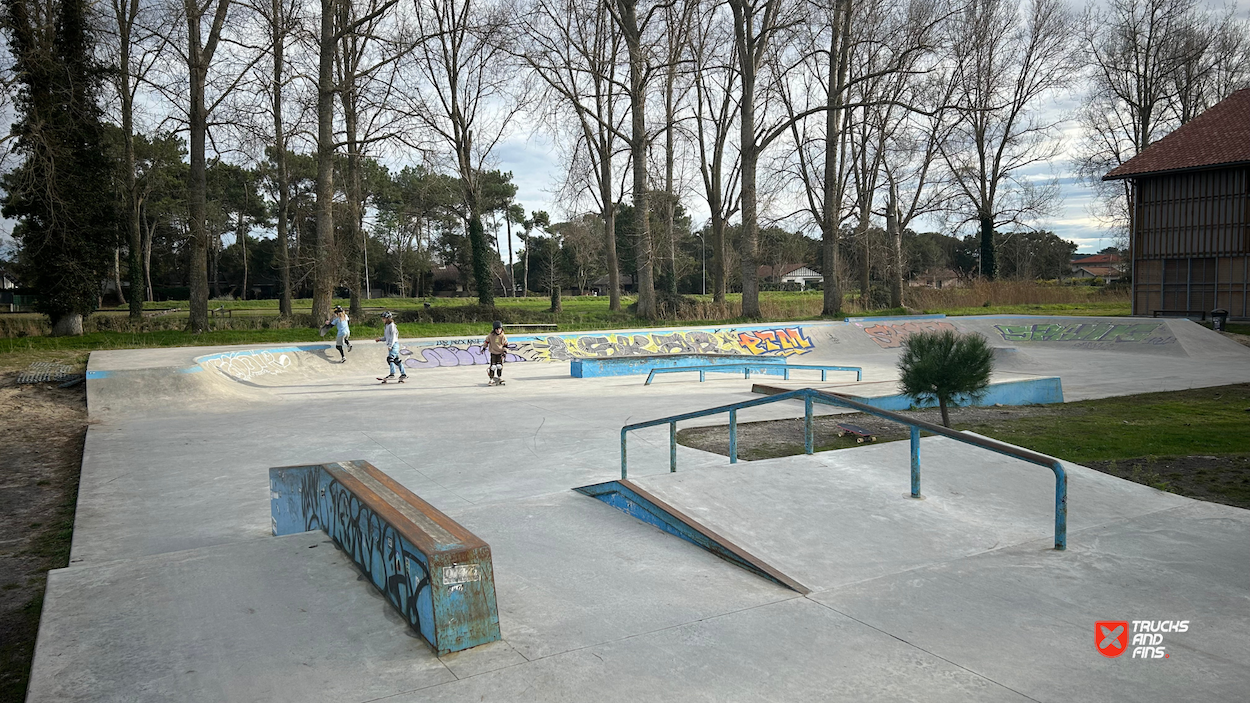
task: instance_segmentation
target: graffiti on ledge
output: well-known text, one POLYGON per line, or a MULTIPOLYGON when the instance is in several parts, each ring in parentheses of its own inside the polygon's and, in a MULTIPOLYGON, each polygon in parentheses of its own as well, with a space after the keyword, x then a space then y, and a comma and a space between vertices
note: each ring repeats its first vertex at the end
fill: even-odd
POLYGON ((1006 342, 1070 342, 1082 347, 1090 347, 1090 343, 1100 343, 1094 349, 1110 343, 1135 343, 1157 345, 1173 344, 1177 339, 1166 332, 1166 328, 1160 323, 1147 323, 1073 323, 1061 324, 1049 323, 1025 325, 994 325, 996 329, 1006 342))
MULTIPOLYGON (((573 359, 664 354, 720 354, 766 356, 789 356, 806 353, 815 347, 799 326, 758 330, 685 331, 566 336, 551 336, 509 345, 506 362, 568 361, 573 359)), ((406 356, 405 365, 410 368, 454 367, 489 364, 489 356, 481 351, 481 343, 457 339, 453 344, 444 342, 434 346, 401 349, 401 354, 406 356)))
POLYGON ((214 366, 221 372, 238 380, 248 380, 257 376, 280 373, 292 364, 290 356, 283 353, 275 354, 268 351, 242 351, 224 353, 217 358, 208 360, 207 364, 214 366))
POLYGON ((885 324, 879 324, 869 327, 865 327, 864 330, 881 348, 890 349, 900 348, 904 340, 912 334, 918 332, 956 331, 955 326, 949 322, 932 320, 921 320, 901 323, 885 324))

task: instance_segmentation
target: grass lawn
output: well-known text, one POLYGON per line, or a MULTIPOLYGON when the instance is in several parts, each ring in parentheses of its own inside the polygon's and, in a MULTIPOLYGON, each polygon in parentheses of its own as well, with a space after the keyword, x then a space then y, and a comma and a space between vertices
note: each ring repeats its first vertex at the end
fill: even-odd
MULTIPOLYGON (((81 352, 106 349, 309 342, 320 340, 307 317, 312 302, 306 299, 293 301, 296 320, 279 320, 276 300, 210 301, 210 307, 224 306, 232 311, 231 317, 210 319, 213 330, 198 335, 185 332, 187 301, 167 301, 144 304, 150 311, 178 308, 179 312, 145 319, 133 329, 123 308, 101 310, 87 319, 88 334, 74 338, 46 337, 47 319, 35 313, 0 315, 0 356, 81 352)), ((609 329, 759 322, 740 317, 740 294, 731 294, 724 305, 713 304, 710 296, 688 296, 695 304, 679 319, 643 320, 628 312, 610 312, 607 296, 571 296, 563 298, 563 311, 557 315, 550 312, 547 297, 496 298, 496 306, 514 323, 557 323, 561 332, 609 329)), ((963 298, 949 298, 955 305, 925 308, 923 312, 953 315, 1000 314, 1119 316, 1130 314, 1127 300, 1102 295, 1095 289, 1077 288, 1063 292, 1070 302, 1021 303, 966 306, 963 298)), ((474 298, 386 298, 365 301, 365 317, 352 322, 354 336, 362 339, 381 335, 380 310, 423 312, 428 301, 442 317, 457 317, 454 308, 477 304, 474 298)), ((823 295, 818 291, 760 293, 763 321, 777 322, 820 319, 823 295)), ((490 320, 399 323, 404 338, 481 335, 488 331, 490 320)), ((860 311, 852 294, 847 295, 846 315, 901 315, 910 312, 904 308, 860 311)), ((1045 289, 1039 299, 1054 297, 1054 290, 1045 289)), ((624 296, 622 306, 627 307, 635 301, 624 296)), ((335 300, 335 304, 347 306, 348 300, 335 300)), ((0 368, 13 364, 0 360, 0 368)))

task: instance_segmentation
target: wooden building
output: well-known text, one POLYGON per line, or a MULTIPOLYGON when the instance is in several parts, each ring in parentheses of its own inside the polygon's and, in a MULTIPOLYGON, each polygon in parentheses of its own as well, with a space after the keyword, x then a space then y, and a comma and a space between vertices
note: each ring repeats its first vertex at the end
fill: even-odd
POLYGON ((1132 301, 1134 315, 1207 313, 1216 308, 1227 310, 1232 319, 1250 319, 1250 158, 1250 89, 1242 89, 1143 150, 1140 154, 1105 175, 1104 180, 1129 179, 1131 187, 1130 205, 1132 301))

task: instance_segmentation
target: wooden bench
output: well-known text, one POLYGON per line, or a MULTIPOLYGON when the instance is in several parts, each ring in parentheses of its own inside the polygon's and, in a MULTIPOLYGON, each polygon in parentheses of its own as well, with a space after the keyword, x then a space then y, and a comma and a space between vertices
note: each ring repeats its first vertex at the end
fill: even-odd
POLYGON ((302 466, 270 468, 272 531, 277 536, 323 529, 439 656, 501 639, 489 545, 364 460, 302 466))
POLYGON ((511 330, 524 331, 558 331, 558 324, 554 323, 533 323, 531 324, 503 324, 505 331, 511 330))
POLYGON ((1200 310, 1154 310, 1151 317, 1158 318, 1163 317, 1192 318, 1196 317, 1200 320, 1206 320, 1207 312, 1200 310))
POLYGON ((211 317, 217 318, 220 317, 232 317, 233 309, 227 309, 222 306, 209 311, 211 317))

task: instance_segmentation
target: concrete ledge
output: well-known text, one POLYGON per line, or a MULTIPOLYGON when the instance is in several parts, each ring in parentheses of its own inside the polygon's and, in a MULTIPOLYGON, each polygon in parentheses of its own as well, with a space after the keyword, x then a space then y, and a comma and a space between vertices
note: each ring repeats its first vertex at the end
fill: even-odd
POLYGON ((270 468, 271 503, 273 535, 283 535, 322 529, 333 539, 414 629, 441 655, 498 640, 500 636, 490 547, 482 540, 363 460, 307 466, 270 468))
MULTIPOLYGON (((574 359, 570 365, 570 375, 575 378, 585 378, 649 374, 652 369, 661 368, 681 368, 695 366, 708 366, 750 363, 754 365, 785 365, 786 357, 737 354, 722 355, 716 354, 668 354, 574 359)), ((769 373, 762 369, 757 373, 769 373)))

